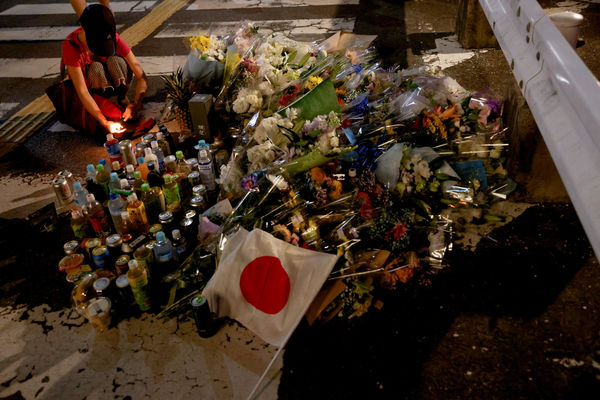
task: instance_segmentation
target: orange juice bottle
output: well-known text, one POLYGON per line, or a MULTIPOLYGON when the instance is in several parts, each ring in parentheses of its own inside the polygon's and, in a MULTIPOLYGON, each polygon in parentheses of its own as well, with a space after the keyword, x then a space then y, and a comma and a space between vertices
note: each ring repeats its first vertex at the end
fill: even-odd
POLYGON ((139 170, 141 174, 143 179, 146 180, 148 175, 149 171, 147 164, 145 162, 144 157, 138 157, 137 161, 138 163, 138 172, 139 170))

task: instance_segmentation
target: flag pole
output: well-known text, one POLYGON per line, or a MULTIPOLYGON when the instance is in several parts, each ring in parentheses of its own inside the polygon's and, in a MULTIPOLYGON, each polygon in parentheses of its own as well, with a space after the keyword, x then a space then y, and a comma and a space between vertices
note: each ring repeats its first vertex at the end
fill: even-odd
POLYGON ((267 374, 276 360, 280 353, 283 349, 287 343, 287 342, 291 336, 291 334, 289 334, 284 343, 279 348, 273 357, 264 371, 262 375, 247 398, 247 400, 252 400, 255 394, 259 388, 267 374))

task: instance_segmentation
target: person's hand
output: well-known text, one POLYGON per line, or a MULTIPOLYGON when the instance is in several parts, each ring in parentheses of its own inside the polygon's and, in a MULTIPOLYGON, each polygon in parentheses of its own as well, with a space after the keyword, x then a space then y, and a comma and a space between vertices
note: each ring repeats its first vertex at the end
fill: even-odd
POLYGON ((126 129, 121 123, 112 121, 108 121, 104 124, 104 128, 110 133, 113 134, 115 138, 119 138, 126 130, 126 129))
POLYGON ((124 122, 137 117, 137 113, 139 109, 139 106, 138 106, 134 103, 128 105, 122 115, 122 119, 124 122))

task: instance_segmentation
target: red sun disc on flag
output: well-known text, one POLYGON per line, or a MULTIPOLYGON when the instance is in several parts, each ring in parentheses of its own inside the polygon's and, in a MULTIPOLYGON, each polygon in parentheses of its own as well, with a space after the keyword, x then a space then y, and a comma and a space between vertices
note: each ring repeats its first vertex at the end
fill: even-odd
POLYGON ((246 301, 259 310, 268 314, 276 314, 284 308, 288 301, 290 290, 290 280, 280 261, 277 257, 269 256, 263 256, 255 259, 248 264, 244 268, 240 277, 240 287, 242 294, 246 301))

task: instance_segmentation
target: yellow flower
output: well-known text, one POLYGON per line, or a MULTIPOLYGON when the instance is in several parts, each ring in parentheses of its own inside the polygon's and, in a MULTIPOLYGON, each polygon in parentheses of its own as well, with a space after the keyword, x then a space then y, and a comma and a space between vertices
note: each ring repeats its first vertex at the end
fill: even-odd
POLYGON ((321 83, 323 82, 323 79, 321 77, 311 76, 306 83, 305 86, 306 89, 311 90, 313 89, 321 83))
POLYGON ((194 49, 198 49, 199 51, 203 52, 207 51, 210 46, 210 40, 208 37, 201 35, 193 37, 192 36, 189 40, 190 42, 190 46, 194 49))

